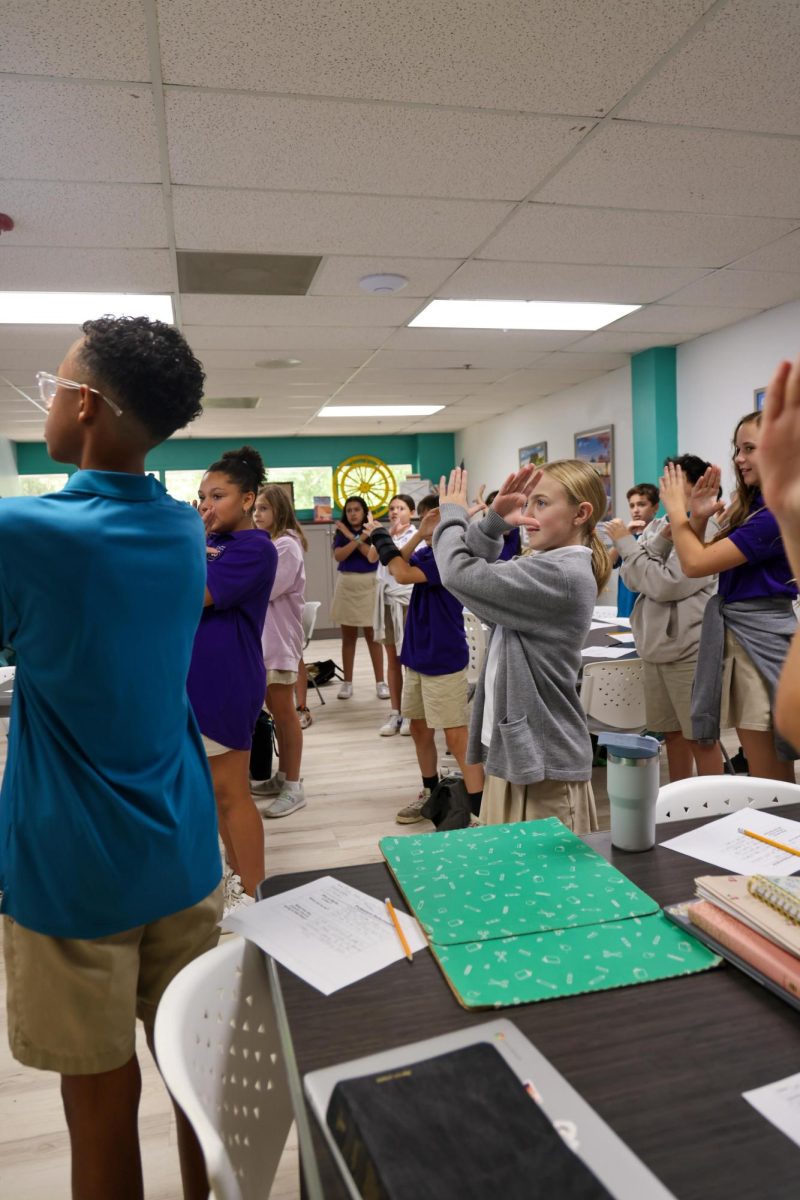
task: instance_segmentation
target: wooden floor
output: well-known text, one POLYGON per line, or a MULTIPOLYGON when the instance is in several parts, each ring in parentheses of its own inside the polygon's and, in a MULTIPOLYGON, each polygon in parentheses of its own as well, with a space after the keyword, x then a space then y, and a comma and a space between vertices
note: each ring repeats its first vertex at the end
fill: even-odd
MULTIPOLYGON (((394 813, 417 794, 420 784, 411 737, 380 738, 376 732, 390 711, 388 702, 377 700, 363 642, 359 642, 353 699, 338 702, 335 685, 323 689, 327 704, 321 708, 313 691, 308 701, 315 721, 306 733, 303 771, 308 807, 287 818, 265 823, 267 874, 347 865, 378 860, 377 840, 386 833, 415 832, 427 826, 399 827, 394 822, 394 813)), ((5 1011, 5 974, 0 954, 0 1196, 9 1200, 51 1200, 69 1195, 69 1150, 56 1075, 19 1067, 7 1049, 5 1011)), ((173 1119, 167 1094, 141 1038, 143 1085, 140 1123, 147 1197, 151 1200, 180 1200, 181 1195, 173 1119)), ((272 1191, 273 1200, 298 1200, 296 1147, 291 1137, 272 1191)), ((609 826, 604 770, 595 770, 594 787, 601 829, 609 826)), ((314 641, 313 658, 340 657, 338 642, 314 641)), ((0 766, 4 764, 6 743, 2 742, 0 766)))

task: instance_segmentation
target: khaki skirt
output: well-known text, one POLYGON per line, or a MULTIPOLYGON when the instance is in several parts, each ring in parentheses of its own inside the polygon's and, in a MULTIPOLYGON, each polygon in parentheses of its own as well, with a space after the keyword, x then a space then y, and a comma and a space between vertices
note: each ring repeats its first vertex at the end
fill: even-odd
POLYGON ((376 573, 339 572, 337 580, 331 614, 332 618, 337 624, 370 629, 373 625, 376 583, 376 573))
POLYGON ((502 824, 556 817, 577 835, 599 830, 591 782, 547 780, 527 785, 515 784, 494 776, 486 776, 480 813, 482 824, 502 824))

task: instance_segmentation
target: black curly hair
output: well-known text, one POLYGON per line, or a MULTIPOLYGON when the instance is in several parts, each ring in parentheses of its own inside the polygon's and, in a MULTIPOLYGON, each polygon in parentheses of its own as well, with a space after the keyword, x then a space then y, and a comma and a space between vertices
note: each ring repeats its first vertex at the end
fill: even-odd
POLYGON ((203 368, 179 330, 165 323, 142 317, 122 317, 104 316, 81 325, 84 338, 79 351, 79 359, 91 376, 91 382, 128 412, 160 443, 201 414, 204 379, 203 368))
POLYGON ((251 446, 245 445, 237 449, 224 452, 220 459, 210 465, 206 473, 218 472, 224 474, 245 493, 254 492, 256 495, 266 482, 266 469, 260 453, 251 446))

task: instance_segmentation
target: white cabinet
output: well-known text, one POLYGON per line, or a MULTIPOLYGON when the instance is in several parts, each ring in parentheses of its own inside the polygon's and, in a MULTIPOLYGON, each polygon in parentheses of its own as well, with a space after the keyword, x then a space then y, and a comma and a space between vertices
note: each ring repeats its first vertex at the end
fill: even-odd
POLYGON ((306 582, 305 597, 307 601, 319 601, 321 606, 318 613, 315 636, 323 635, 339 629, 330 617, 337 572, 337 564, 333 558, 332 545, 335 529, 332 524, 304 524, 303 529, 309 548, 305 558, 306 582))

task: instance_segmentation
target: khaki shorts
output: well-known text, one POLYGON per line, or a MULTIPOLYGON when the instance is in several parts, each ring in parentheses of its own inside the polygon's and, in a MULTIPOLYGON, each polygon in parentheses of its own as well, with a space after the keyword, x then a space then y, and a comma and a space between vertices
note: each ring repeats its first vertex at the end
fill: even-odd
POLYGON ((201 734, 203 744, 207 757, 210 758, 231 752, 231 748, 224 745, 206 736, 201 734))
POLYGON ((424 720, 430 729, 445 729, 468 725, 468 686, 466 668, 454 673, 438 676, 423 675, 407 667, 404 676, 401 710, 402 716, 411 719, 424 720))
POLYGON ((720 724, 721 729, 739 728, 757 731, 772 731, 773 724, 768 691, 762 677, 741 645, 730 631, 726 629, 723 667, 720 724))
POLYGON ((270 669, 267 672, 267 687, 274 684, 290 686, 293 686, 297 683, 298 677, 297 671, 270 669))
POLYGON ((371 628, 373 623, 375 602, 376 576, 374 572, 363 573, 347 572, 339 572, 336 584, 331 612, 331 618, 336 624, 359 628, 371 628))
POLYGON ((643 662, 643 675, 645 707, 646 728, 659 733, 681 732, 685 739, 693 740, 691 713, 691 696, 697 663, 696 659, 669 663, 659 663, 643 662))
POLYGON ((197 905, 122 933, 92 940, 55 938, 29 930, 8 917, 3 918, 9 1043, 14 1058, 25 1065, 69 1075, 95 1074, 120 1068, 132 1058, 135 1048, 135 1024, 137 1016, 151 1029, 158 1004, 171 979, 187 964, 217 944, 222 907, 222 884, 197 905))
POLYGON ((482 824, 501 824, 555 817, 578 835, 595 831, 599 829, 591 781, 546 780, 533 784, 515 784, 494 776, 486 776, 480 813, 482 824))

